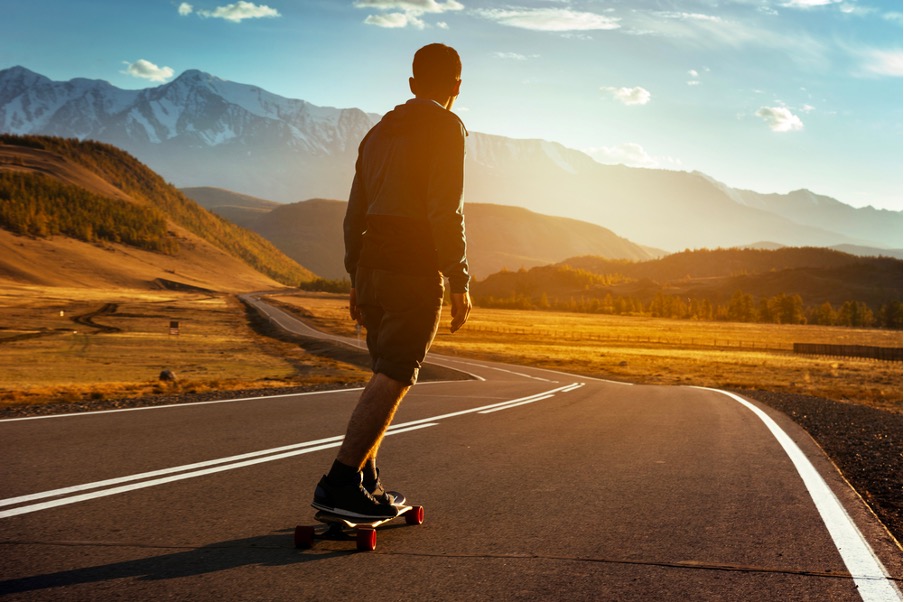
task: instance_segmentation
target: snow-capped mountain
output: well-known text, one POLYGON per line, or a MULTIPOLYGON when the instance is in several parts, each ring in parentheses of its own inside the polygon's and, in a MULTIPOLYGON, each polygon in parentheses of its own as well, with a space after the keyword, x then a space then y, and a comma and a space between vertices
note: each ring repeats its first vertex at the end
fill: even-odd
MULTIPOLYGON (((354 108, 318 107, 302 100, 284 98, 254 86, 227 81, 196 70, 187 71, 169 83, 142 90, 121 90, 104 81, 79 79, 58 83, 19 66, 0 72, 0 132, 97 139, 124 148, 179 187, 214 186, 285 203, 315 197, 345 199, 350 186, 358 143, 379 117, 354 108)), ((807 191, 775 196, 733 189, 703 174, 600 165, 583 153, 546 140, 524 140, 471 132, 467 144, 466 201, 512 205, 598 224, 639 243, 670 250, 703 247, 733 247, 767 240, 781 244, 822 246, 853 244, 887 248, 902 247, 902 212, 857 209, 807 191)))

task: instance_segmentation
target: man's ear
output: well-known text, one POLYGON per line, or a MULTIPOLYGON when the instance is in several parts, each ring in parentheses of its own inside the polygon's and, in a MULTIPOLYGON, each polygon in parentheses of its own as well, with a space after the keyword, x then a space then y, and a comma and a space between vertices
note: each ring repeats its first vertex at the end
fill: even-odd
POLYGON ((409 87, 411 92, 416 96, 417 96, 417 84, 414 78, 415 77, 409 77, 409 87))
POLYGON ((461 79, 456 79, 451 92, 451 96, 456 97, 460 94, 461 83, 462 83, 461 79))

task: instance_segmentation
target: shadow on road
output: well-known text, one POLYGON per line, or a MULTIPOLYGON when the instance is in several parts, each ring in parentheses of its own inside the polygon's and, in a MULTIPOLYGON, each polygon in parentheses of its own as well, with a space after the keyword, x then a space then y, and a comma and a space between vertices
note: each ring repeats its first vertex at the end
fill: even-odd
MULTIPOLYGON (((246 566, 280 566, 325 560, 355 553, 354 547, 348 550, 301 551, 294 548, 293 531, 288 529, 263 536, 220 542, 145 558, 8 580, 0 582, 0 596, 8 594, 131 578, 149 581, 180 578, 218 572, 246 566)), ((43 543, 39 545, 80 546, 89 547, 114 546, 159 549, 163 546, 147 546, 122 544, 74 543, 43 543)), ((33 542, 6 542, 8 544, 37 545, 33 542)))

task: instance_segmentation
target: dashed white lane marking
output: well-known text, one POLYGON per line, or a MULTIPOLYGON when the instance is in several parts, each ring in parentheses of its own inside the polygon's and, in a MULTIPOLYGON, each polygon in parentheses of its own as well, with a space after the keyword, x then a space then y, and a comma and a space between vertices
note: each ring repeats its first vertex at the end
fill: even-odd
MULTIPOLYGON (((5 518, 145 488, 282 459, 341 446, 342 436, 327 438, 185 465, 62 488, 0 500, 0 506, 11 506, 48 498, 58 498, 43 502, 21 506, 0 512, 0 518, 5 518)), ((482 413, 509 408, 553 397, 556 393, 567 392, 580 387, 584 383, 574 383, 527 397, 459 411, 391 426, 385 435, 394 435, 434 426, 441 420, 472 413, 482 413)))
POLYGON ((717 389, 694 387, 701 389, 718 392, 731 398, 748 408, 763 422, 784 450, 800 475, 848 570, 852 576, 859 593, 865 602, 899 602, 902 598, 884 567, 841 503, 815 468, 796 444, 771 417, 755 405, 735 394, 717 389))

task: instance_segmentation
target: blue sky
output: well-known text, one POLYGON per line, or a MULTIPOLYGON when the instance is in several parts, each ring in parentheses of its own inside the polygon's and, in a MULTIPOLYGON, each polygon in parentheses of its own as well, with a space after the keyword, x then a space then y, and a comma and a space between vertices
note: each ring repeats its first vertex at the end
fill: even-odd
POLYGON ((471 130, 519 138, 544 138, 587 152, 601 162, 702 172, 733 187, 783 193, 803 187, 853 205, 902 210, 902 6, 900 2, 855 0, 514 0, 504 3, 473 0, 0 0, 0 69, 20 65, 59 81, 80 77, 106 80, 121 88, 143 88, 169 81, 188 69, 199 69, 228 80, 256 85, 277 94, 326 106, 355 107, 381 114, 407 98, 411 56, 422 45, 438 40, 458 48, 464 62, 462 94, 455 108, 471 130))

